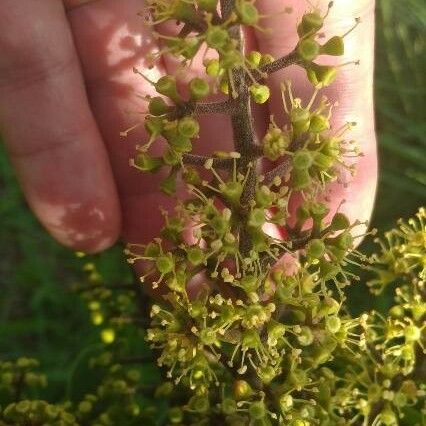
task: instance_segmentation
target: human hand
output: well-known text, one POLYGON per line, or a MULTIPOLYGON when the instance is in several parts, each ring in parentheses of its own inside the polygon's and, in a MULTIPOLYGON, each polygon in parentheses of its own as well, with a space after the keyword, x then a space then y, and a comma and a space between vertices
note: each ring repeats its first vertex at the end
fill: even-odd
MULTIPOLYGON (((134 154, 134 144, 144 140, 143 132, 134 132, 127 138, 120 137, 120 132, 139 121, 146 105, 137 95, 154 94, 152 87, 132 71, 133 66, 155 78, 176 71, 176 64, 167 56, 153 69, 148 71, 147 54, 159 47, 151 31, 136 14, 144 7, 140 0, 51 0, 3 0, 0 20, 2 27, 0 44, 0 129, 29 204, 45 227, 58 241, 72 248, 89 252, 101 250, 112 244, 120 234, 129 242, 145 241, 157 235, 163 220, 157 207, 170 205, 174 202, 158 193, 158 177, 142 175, 128 165, 128 161, 134 154)), ((346 186, 332 185, 331 196, 334 209, 344 198, 346 202, 341 209, 354 219, 367 220, 371 214, 377 177, 377 168, 372 93, 374 30, 374 0, 341 0, 335 2, 325 25, 326 34, 342 34, 352 26, 355 17, 360 17, 363 24, 346 38, 346 54, 342 62, 360 59, 360 65, 342 67, 338 80, 326 92, 331 101, 340 102, 332 123, 335 128, 348 121, 358 122, 350 137, 359 141, 364 156, 358 159, 358 173, 346 186)), ((260 23, 271 32, 248 35, 248 44, 277 57, 287 54, 296 44, 296 23, 308 5, 298 0, 276 1, 258 0, 256 4, 262 13, 269 16, 260 23), (278 13, 288 6, 295 10, 290 15, 278 13)), ((295 93, 302 98, 309 98, 313 90, 301 71, 292 67, 271 76, 270 81, 273 94, 269 111, 260 108, 257 112, 260 129, 267 125, 269 114, 282 115, 279 87, 280 81, 292 79, 295 93)), ((230 129, 223 116, 201 118, 201 138, 195 143, 198 154, 220 149, 232 149, 230 129)), ((320 0, 320 5, 325 11, 328 1, 320 0)))

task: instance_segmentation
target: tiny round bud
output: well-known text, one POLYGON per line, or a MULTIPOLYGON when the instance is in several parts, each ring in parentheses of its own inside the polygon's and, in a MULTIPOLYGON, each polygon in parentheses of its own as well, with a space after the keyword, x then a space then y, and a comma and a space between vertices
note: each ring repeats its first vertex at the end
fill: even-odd
POLYGON ((257 84, 253 84, 249 89, 252 97, 254 101, 258 104, 263 104, 268 101, 268 100, 270 96, 270 90, 268 86, 264 85, 257 84))
POLYGON ((207 59, 204 61, 204 65, 206 69, 206 74, 212 77, 216 77, 219 76, 221 70, 220 63, 218 59, 207 59))
POLYGON ((179 407, 171 407, 168 414, 169 419, 172 424, 181 424, 183 420, 183 412, 181 408, 179 407))
POLYGON ((305 132, 309 129, 310 123, 310 117, 311 117, 310 113, 307 109, 301 108, 293 108, 290 113, 290 119, 292 126, 295 135, 299 135, 305 132))
POLYGON ((112 344, 115 340, 115 333, 114 329, 108 328, 101 331, 101 340, 106 344, 112 344))
POLYGON ((216 50, 221 50, 225 49, 230 40, 229 34, 227 30, 219 26, 212 26, 207 29, 205 34, 206 40, 207 45, 212 48, 216 50))
POLYGON ((262 59, 262 55, 260 52, 256 51, 252 51, 248 54, 247 59, 248 61, 253 68, 255 68, 259 67, 262 59))
POLYGON ((297 29, 299 37, 302 37, 308 34, 313 34, 319 31, 323 27, 324 21, 323 17, 316 11, 303 15, 302 20, 297 29))
POLYGON ((323 241, 319 239, 314 239, 310 241, 309 242, 306 249, 306 254, 312 259, 319 259, 324 255, 325 251, 325 245, 323 241))
POLYGON ((235 5, 237 15, 240 21, 244 25, 256 25, 259 20, 259 13, 257 9, 251 1, 243 0, 238 0, 235 5))
POLYGON ((324 54, 335 56, 339 56, 343 55, 345 50, 343 38, 339 36, 335 36, 331 38, 322 46, 321 46, 320 51, 323 55, 324 54))
POLYGON ((136 167, 142 171, 147 172, 156 172, 163 164, 163 162, 161 158, 154 157, 150 157, 148 154, 144 153, 139 153, 134 160, 134 163, 136 167))
POLYGON ((249 412, 250 417, 255 420, 260 420, 264 418, 267 412, 267 410, 265 405, 263 401, 258 401, 251 403, 251 404, 248 410, 249 412))
POLYGON ((314 340, 314 337, 311 329, 307 326, 303 326, 302 328, 301 326, 301 331, 297 338, 298 338, 299 343, 303 346, 308 346, 312 344, 314 340))
POLYGON ((208 83, 204 80, 200 78, 196 78, 192 79, 189 85, 190 92, 191 98, 198 101, 206 97, 210 94, 210 87, 208 83))
POLYGON ((197 121, 193 118, 189 116, 187 116, 179 120, 178 125, 178 132, 185 138, 191 139, 197 137, 199 134, 200 127, 197 121))
POLYGON ((253 391, 249 383, 244 380, 238 380, 234 382, 233 387, 233 394, 236 399, 239 400, 247 399, 249 397, 253 394, 253 391))
POLYGON ((204 252, 198 247, 192 247, 188 250, 187 255, 187 257, 189 261, 192 265, 197 266, 203 263, 205 256, 204 257, 204 252))
POLYGON ((406 341, 411 343, 414 342, 419 341, 421 337, 421 332, 420 328, 414 325, 408 325, 404 330, 404 334, 406 341))
POLYGON ((305 150, 301 150, 296 152, 293 158, 293 166, 295 169, 304 170, 309 169, 312 165, 313 161, 313 157, 311 153, 309 151, 305 150))
POLYGON ((166 103, 162 97, 153 97, 152 99, 151 97, 148 107, 149 113, 153 115, 154 116, 161 116, 165 114, 169 111, 169 107, 166 103))
POLYGON ((330 225, 330 229, 336 231, 345 230, 349 228, 350 226, 350 222, 348 218, 345 214, 337 212, 334 216, 330 225))
POLYGON ((315 40, 311 38, 308 38, 303 40, 298 44, 297 51, 301 58, 306 61, 312 61, 317 57, 320 52, 320 46, 315 40))
POLYGON ((167 75, 160 78, 155 84, 155 88, 157 92, 173 100, 174 102, 178 103, 182 100, 177 90, 176 77, 169 75, 167 75))
POLYGON ((166 255, 163 255, 158 257, 156 261, 156 266, 158 270, 161 274, 166 274, 171 272, 174 268, 174 264, 172 256, 170 254, 166 255))
POLYGON ((330 128, 330 124, 328 118, 323 115, 319 114, 313 114, 311 117, 309 131, 313 133, 321 133, 330 128))
POLYGON ((341 321, 339 317, 335 316, 330 316, 326 318, 326 326, 327 330, 333 334, 337 333, 340 330, 341 326, 341 321))
POLYGON ((265 214, 264 209, 259 208, 255 208, 250 212, 249 216, 248 225, 254 228, 258 228, 262 227, 266 220, 265 218, 265 214))
POLYGON ((327 87, 333 83, 337 76, 337 68, 335 67, 323 65, 319 65, 312 63, 306 68, 308 80, 316 87, 321 88, 327 87))

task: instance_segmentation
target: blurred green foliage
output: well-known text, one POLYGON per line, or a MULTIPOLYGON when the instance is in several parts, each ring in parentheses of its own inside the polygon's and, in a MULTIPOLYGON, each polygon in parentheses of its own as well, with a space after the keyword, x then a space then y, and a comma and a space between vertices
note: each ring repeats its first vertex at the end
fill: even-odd
MULTIPOLYGON (((78 369, 99 341, 97 333, 89 324, 88 315, 79 297, 70 290, 72 285, 85 279, 80 261, 71 253, 54 242, 43 230, 28 210, 5 154, 4 147, 0 146, 0 359, 14 358, 24 354, 41 360, 43 370, 49 378, 50 385, 48 393, 39 396, 52 400, 58 399, 65 394, 78 369)), ((377 40, 376 95, 377 127, 379 138, 380 162, 380 179, 373 225, 381 230, 391 228, 397 218, 411 216, 426 199, 426 128, 424 120, 425 78, 425 46, 426 8, 422 0, 379 0, 377 14, 377 40)), ((117 246, 94 259, 107 283, 121 283, 130 281, 132 277, 123 259, 121 247, 117 246)), ((80 375, 76 386, 85 387, 85 375, 80 375)), ((365 300, 365 294, 362 290, 363 295, 358 299, 365 300)))

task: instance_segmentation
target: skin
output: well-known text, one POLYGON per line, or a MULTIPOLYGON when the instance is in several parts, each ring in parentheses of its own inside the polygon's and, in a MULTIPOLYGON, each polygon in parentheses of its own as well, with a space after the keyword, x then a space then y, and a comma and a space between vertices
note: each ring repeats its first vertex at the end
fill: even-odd
MULTIPOLYGON (((166 56, 151 70, 147 70, 147 54, 158 48, 158 42, 137 14, 143 6, 140 0, 26 0, 2 0, 0 48, 0 131, 29 204, 45 228, 61 243, 71 248, 88 252, 100 251, 111 245, 121 236, 127 241, 138 242, 146 241, 157 235, 163 220, 157 207, 173 205, 174 201, 158 193, 158 176, 144 176, 128 165, 129 158, 133 156, 135 144, 147 140, 142 130, 136 131, 125 138, 120 137, 120 132, 141 120, 146 104, 138 95, 154 94, 152 87, 131 71, 134 66, 155 80, 166 73, 176 73, 177 63, 166 56)), ((326 91, 331 100, 339 102, 332 122, 334 129, 348 121, 359 122, 349 137, 358 141, 364 156, 356 160, 358 172, 355 178, 344 177, 345 185, 331 185, 329 195, 334 210, 345 200, 341 210, 353 218, 368 220, 372 210, 377 178, 377 166, 372 93, 374 34, 374 0, 338 0, 327 18, 325 29, 327 35, 343 34, 353 25, 355 16, 362 19, 360 26, 346 38, 346 54, 338 63, 360 59, 360 65, 343 67, 335 84, 326 91)), ((308 5, 299 0, 274 1, 259 0, 255 3, 265 16, 260 25, 272 31, 247 34, 248 45, 278 57, 289 52, 297 44, 296 25, 308 5), (280 13, 285 6, 293 7, 293 14, 280 13)), ((279 97, 279 82, 291 78, 297 96, 308 100, 312 93, 303 72, 292 67, 272 76, 269 81, 273 94, 270 111, 258 107, 256 113, 258 129, 265 129, 270 113, 282 121, 282 106, 279 97)), ((223 117, 201 118, 202 136, 195 144, 197 153, 207 153, 219 149, 230 149, 230 130, 223 117)), ((328 1, 318 1, 321 10, 326 10, 328 1)), ((201 70, 201 65, 197 62, 193 70, 194 75, 201 70)), ((167 31, 176 32, 175 28, 168 26, 167 31)))

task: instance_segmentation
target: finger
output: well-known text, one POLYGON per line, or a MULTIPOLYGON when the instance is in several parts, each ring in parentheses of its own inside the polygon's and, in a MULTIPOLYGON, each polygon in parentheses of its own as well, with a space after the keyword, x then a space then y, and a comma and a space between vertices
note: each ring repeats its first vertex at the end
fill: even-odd
MULTIPOLYGON (((129 166, 129 159, 135 156, 135 145, 147 143, 148 137, 142 126, 125 138, 120 136, 120 132, 142 122, 147 109, 147 102, 140 97, 155 94, 152 86, 132 71, 135 66, 154 82, 165 73, 161 62, 151 69, 147 69, 150 64, 149 55, 159 49, 150 30, 138 15, 144 4, 139 0, 99 0, 69 11, 68 16, 81 61, 87 89, 93 111, 108 149, 121 200, 123 216, 123 235, 126 240, 132 242, 145 242, 157 236, 164 219, 158 212, 159 205, 167 207, 173 202, 159 192, 160 174, 146 175, 129 166)), ((161 153, 162 147, 160 142, 154 144, 157 154, 161 153)))
POLYGON ((0 125, 7 147, 28 201, 43 225, 63 244, 85 251, 96 251, 111 245, 119 234, 120 220, 118 201, 109 163, 101 138, 88 104, 78 60, 62 4, 56 0, 4 0, 0 14, 2 26, 0 41, 0 125))
MULTIPOLYGON (((329 187, 333 210, 339 205, 342 199, 347 200, 341 209, 354 219, 366 220, 370 218, 374 200, 377 177, 376 145, 374 127, 373 98, 372 92, 373 86, 374 28, 374 0, 365 0, 354 2, 350 0, 340 0, 331 10, 324 27, 326 37, 345 33, 354 23, 356 16, 361 18, 361 25, 345 39, 346 50, 344 58, 339 58, 339 63, 360 59, 360 65, 343 67, 336 82, 324 92, 332 102, 337 101, 339 105, 335 110, 332 125, 335 130, 347 121, 356 121, 358 126, 347 136, 358 141, 364 156, 357 159, 357 174, 352 180, 345 172, 343 178, 345 185, 334 184, 329 187)), ((257 32, 257 39, 261 50, 271 53, 275 57, 280 57, 290 52, 298 42, 296 27, 306 9, 306 3, 295 0, 288 1, 285 6, 293 6, 293 14, 280 14, 283 8, 280 2, 272 2, 265 0, 259 0, 257 4, 262 14, 268 15, 261 23, 266 28, 271 28, 270 32, 257 32)), ((272 88, 271 113, 278 117, 282 117, 283 111, 280 95, 280 83, 285 80, 292 80, 295 94, 306 101, 312 94, 312 86, 308 81, 303 70, 294 66, 270 76, 269 82, 272 88)), ((328 0, 318 1, 323 11, 327 9, 328 0)))

